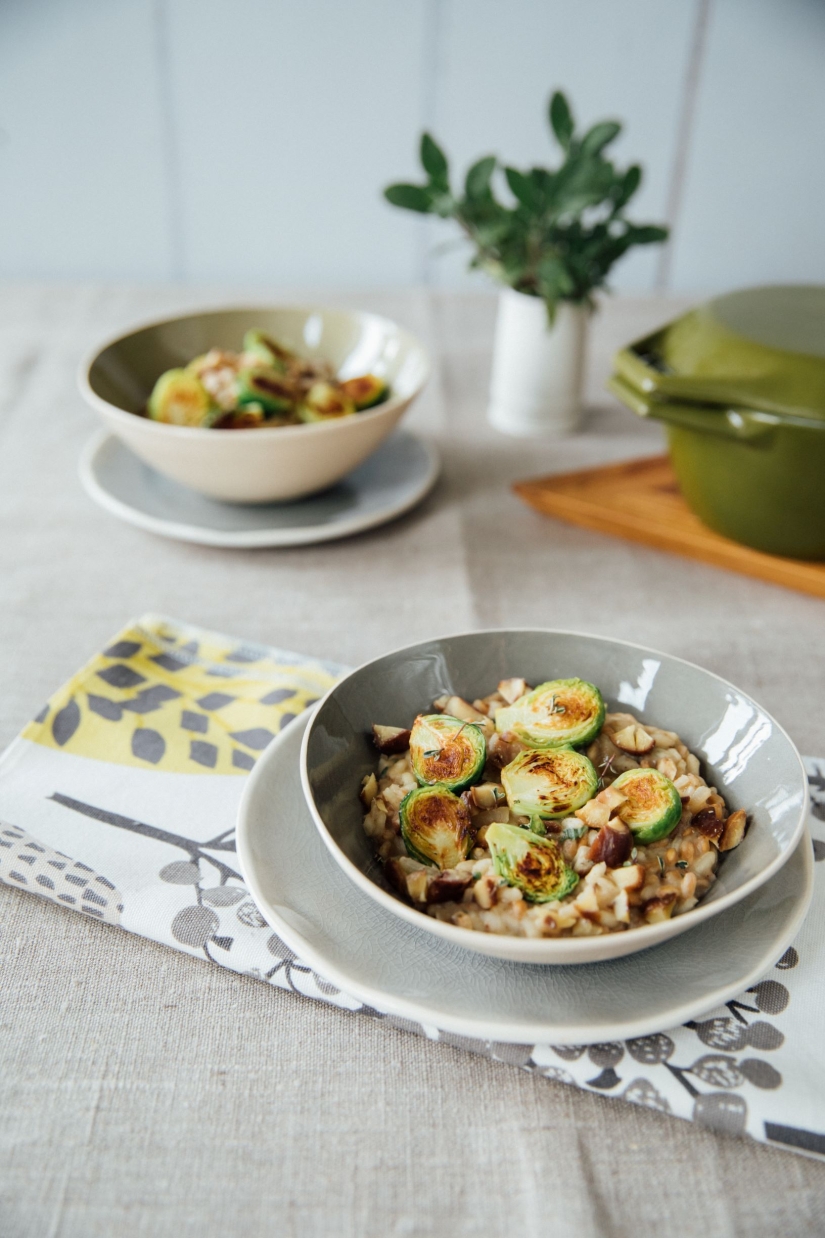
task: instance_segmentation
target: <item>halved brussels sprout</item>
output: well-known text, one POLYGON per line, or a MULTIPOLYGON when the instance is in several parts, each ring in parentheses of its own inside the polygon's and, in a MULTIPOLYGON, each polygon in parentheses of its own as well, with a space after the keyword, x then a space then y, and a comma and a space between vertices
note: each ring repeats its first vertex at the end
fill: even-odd
POLYGON ((157 381, 149 398, 147 410, 150 418, 157 421, 180 426, 199 427, 211 425, 220 413, 207 391, 197 377, 183 369, 172 369, 163 373, 157 381))
POLYGON ((528 901, 540 903, 563 898, 576 887, 579 877, 564 861, 560 847, 551 839, 540 837, 528 830, 504 823, 495 823, 487 827, 486 840, 491 852, 496 872, 510 885, 518 887, 528 901))
POLYGON ((587 757, 571 748, 553 749, 523 751, 501 771, 501 778, 510 808, 516 813, 547 820, 568 817, 595 795, 598 789, 598 774, 587 757))
POLYGON ((671 833, 681 818, 682 806, 679 791, 671 780, 657 770, 649 768, 635 768, 623 772, 612 784, 612 789, 624 795, 627 800, 618 808, 618 815, 630 828, 636 841, 645 844, 655 842, 671 833))
POLYGON ((284 362, 291 354, 263 331, 252 329, 246 332, 243 339, 243 352, 254 356, 264 365, 272 367, 281 372, 284 368, 284 362))
POLYGON ((480 779, 486 762, 486 745, 483 733, 476 725, 446 714, 418 715, 411 731, 409 747, 413 772, 418 782, 423 785, 441 784, 456 792, 464 789, 480 779))
POLYGON ((324 381, 318 381, 312 385, 297 410, 300 420, 307 423, 321 422, 355 414, 356 408, 352 400, 344 394, 339 385, 324 381))
POLYGON ((188 363, 185 368, 187 373, 193 374, 198 378, 203 368, 209 354, 205 353, 197 356, 188 363))
POLYGON ((240 371, 237 378, 237 402, 240 408, 249 405, 258 406, 267 413, 279 413, 288 412, 293 406, 290 391, 278 371, 271 367, 262 367, 258 369, 245 369, 240 371))
POLYGON ((388 385, 384 379, 372 374, 368 374, 343 381, 340 385, 346 396, 352 400, 357 410, 360 411, 377 405, 386 399, 389 393, 388 385))
POLYGON ((547 681, 521 697, 511 705, 499 708, 495 715, 495 727, 500 733, 511 732, 525 744, 541 749, 569 745, 582 745, 591 741, 600 731, 604 721, 605 705, 599 689, 587 681, 576 678, 547 681))
POLYGON ((440 869, 450 869, 466 858, 474 843, 475 835, 469 810, 464 802, 443 784, 415 788, 402 800, 399 811, 402 837, 408 854, 423 863, 436 866, 440 869))

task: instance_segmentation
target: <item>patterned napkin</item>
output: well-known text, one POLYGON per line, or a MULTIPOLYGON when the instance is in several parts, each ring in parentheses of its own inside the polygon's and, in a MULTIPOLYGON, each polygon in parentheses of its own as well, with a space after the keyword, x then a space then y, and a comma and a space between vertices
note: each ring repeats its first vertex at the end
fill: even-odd
MULTIPOLYGON (((0 881, 238 972, 561 1081, 686 1118, 721 1132, 744 1136, 825 1158, 825 1084, 821 1032, 825 1015, 825 883, 819 873, 812 910, 795 945, 787 950, 768 977, 701 1021, 635 1040, 589 1046, 495 1044, 437 1032, 366 1006, 318 977, 270 931, 243 884, 235 856, 234 821, 244 777, 273 736, 328 689, 344 668, 279 650, 239 642, 150 614, 126 629, 62 688, 0 758, 0 881)), ((813 844, 818 861, 825 855, 825 762, 808 759, 814 832, 824 836, 813 844)))

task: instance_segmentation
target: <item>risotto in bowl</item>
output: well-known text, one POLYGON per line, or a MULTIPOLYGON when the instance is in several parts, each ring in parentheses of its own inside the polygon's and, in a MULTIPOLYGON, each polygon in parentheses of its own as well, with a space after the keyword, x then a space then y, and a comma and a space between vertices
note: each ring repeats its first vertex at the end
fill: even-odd
POLYGON ((521 961, 570 963, 617 957, 665 940, 745 898, 789 859, 805 827, 806 783, 801 761, 785 731, 751 699, 718 677, 684 661, 620 642, 570 633, 543 631, 497 631, 444 638, 392 653, 351 673, 327 695, 305 733, 301 771, 307 802, 326 845, 356 885, 389 910, 420 928, 475 951, 521 961))

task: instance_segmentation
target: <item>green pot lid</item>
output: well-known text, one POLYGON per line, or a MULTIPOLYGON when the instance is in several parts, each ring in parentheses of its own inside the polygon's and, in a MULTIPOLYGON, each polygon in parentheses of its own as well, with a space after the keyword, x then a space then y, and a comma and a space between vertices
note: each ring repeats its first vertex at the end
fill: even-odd
POLYGON ((825 418, 825 286, 790 285, 762 287, 737 291, 709 301, 618 353, 615 359, 616 374, 650 400, 685 400, 720 406, 736 405, 805 417, 825 418))

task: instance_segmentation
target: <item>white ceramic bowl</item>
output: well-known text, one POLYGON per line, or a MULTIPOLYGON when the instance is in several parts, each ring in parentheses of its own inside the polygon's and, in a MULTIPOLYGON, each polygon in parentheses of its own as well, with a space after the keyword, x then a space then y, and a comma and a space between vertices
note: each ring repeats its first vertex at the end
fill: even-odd
POLYGON ((305 733, 301 755, 301 772, 306 800, 324 843, 353 883, 387 909, 422 931, 474 951, 519 962, 550 963, 588 963, 629 954, 679 935, 741 901, 768 880, 791 857, 804 829, 807 807, 807 781, 800 756, 786 732, 757 703, 723 679, 689 662, 624 642, 575 633, 535 630, 477 632, 433 640, 390 653, 351 672, 322 699, 305 733), (724 857, 716 883, 697 908, 665 922, 596 937, 533 939, 482 933, 438 921, 397 898, 388 887, 363 830, 359 790, 362 778, 376 768, 377 755, 370 739, 371 724, 407 725, 439 695, 455 693, 470 699, 491 692, 501 679, 519 675, 534 683, 577 675, 600 686, 609 709, 626 709, 651 724, 678 732, 689 748, 701 757, 708 780, 719 788, 731 809, 745 808, 753 819, 742 845, 724 857))
POLYGON ((143 460, 170 478, 214 499, 244 503, 287 501, 319 491, 339 481, 377 449, 424 386, 430 370, 426 349, 409 333, 390 320, 371 314, 313 307, 246 307, 200 312, 147 324, 100 345, 81 365, 78 378, 81 393, 103 422, 143 460), (302 355, 327 359, 344 379, 371 371, 388 380, 391 398, 374 409, 334 422, 227 432, 162 424, 139 416, 160 373, 184 364, 213 346, 239 349, 246 329, 259 327, 302 355))

